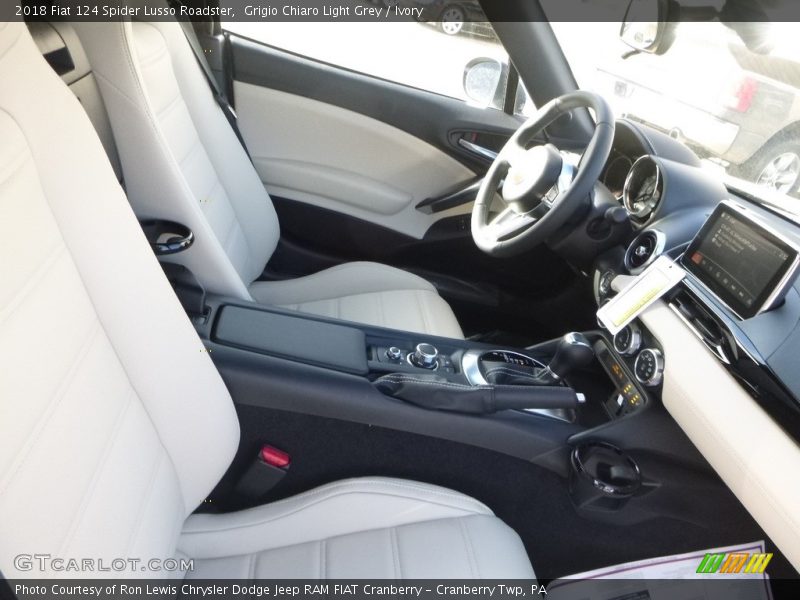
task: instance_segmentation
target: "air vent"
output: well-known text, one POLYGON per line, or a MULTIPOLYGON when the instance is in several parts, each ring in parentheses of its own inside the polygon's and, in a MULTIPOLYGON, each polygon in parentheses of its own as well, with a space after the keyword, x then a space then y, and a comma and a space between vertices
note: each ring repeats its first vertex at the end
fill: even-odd
POLYGON ((646 230, 636 237, 626 250, 625 259, 625 265, 630 273, 634 275, 638 274, 642 271, 658 257, 664 251, 664 237, 662 233, 656 230, 646 230))
POLYGON ((735 339, 728 329, 715 317, 692 295, 685 291, 680 291, 670 302, 670 307, 692 330, 699 339, 722 361, 727 364, 734 362, 738 356, 738 351, 735 339))

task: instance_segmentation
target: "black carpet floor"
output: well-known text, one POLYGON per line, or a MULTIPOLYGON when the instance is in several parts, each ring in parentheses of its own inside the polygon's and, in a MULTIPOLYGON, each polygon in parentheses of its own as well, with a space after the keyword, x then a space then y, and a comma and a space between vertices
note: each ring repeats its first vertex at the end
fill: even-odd
MULTIPOLYGON (((616 525, 583 518, 575 511, 565 478, 524 461, 470 446, 388 429, 292 413, 240 406, 238 410, 242 427, 242 443, 236 460, 203 509, 213 511, 230 511, 292 495, 335 480, 359 476, 394 476, 445 486, 475 497, 486 504, 521 536, 538 577, 543 581, 582 571, 645 558, 767 539, 763 532, 730 492, 721 485, 719 492, 728 499, 719 503, 719 494, 715 494, 714 517, 699 525, 675 519, 655 518, 636 525, 616 525), (236 480, 252 461, 263 443, 269 443, 292 454, 292 464, 287 476, 272 491, 257 499, 240 497, 232 491, 236 480)), ((769 571, 773 578, 797 578, 798 574, 768 540, 769 550, 776 553, 769 571)), ((687 498, 687 506, 710 500, 703 497, 687 498)))

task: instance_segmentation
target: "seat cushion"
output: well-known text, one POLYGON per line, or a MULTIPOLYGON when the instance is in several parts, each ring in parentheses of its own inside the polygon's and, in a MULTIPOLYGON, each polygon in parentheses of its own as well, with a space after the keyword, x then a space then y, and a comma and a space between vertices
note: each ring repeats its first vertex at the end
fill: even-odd
POLYGON ((368 262, 352 262, 327 269, 309 276, 283 281, 252 283, 250 293, 258 303, 282 307, 311 314, 389 328, 453 338, 463 338, 463 333, 449 305, 441 298, 433 285, 421 277, 389 266, 368 262))
POLYGON ((519 536, 480 502, 448 489, 409 481, 385 478, 360 478, 336 482, 282 501, 243 511, 221 515, 199 514, 188 518, 178 545, 179 552, 194 559, 194 569, 187 577, 204 579, 231 578, 259 579, 270 578, 318 578, 341 579, 376 578, 409 579, 432 578, 533 578, 534 574, 519 536))

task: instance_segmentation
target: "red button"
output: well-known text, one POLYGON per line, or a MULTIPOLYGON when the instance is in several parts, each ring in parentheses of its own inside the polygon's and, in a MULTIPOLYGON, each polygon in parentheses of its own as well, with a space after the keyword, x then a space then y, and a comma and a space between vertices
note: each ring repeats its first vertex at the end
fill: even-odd
POLYGON ((280 468, 285 468, 289 466, 291 462, 291 459, 289 454, 271 446, 266 445, 261 448, 260 457, 263 462, 272 466, 280 468))

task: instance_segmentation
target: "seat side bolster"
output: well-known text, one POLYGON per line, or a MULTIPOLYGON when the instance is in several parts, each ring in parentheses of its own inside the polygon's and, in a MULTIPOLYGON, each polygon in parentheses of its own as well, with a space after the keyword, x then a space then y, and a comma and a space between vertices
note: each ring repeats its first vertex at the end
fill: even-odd
POLYGON ((442 487, 388 478, 361 478, 336 482, 279 502, 224 515, 197 514, 188 518, 178 545, 180 551, 194 558, 203 558, 251 553, 357 532, 421 522, 473 515, 492 515, 491 509, 474 499, 442 487))

